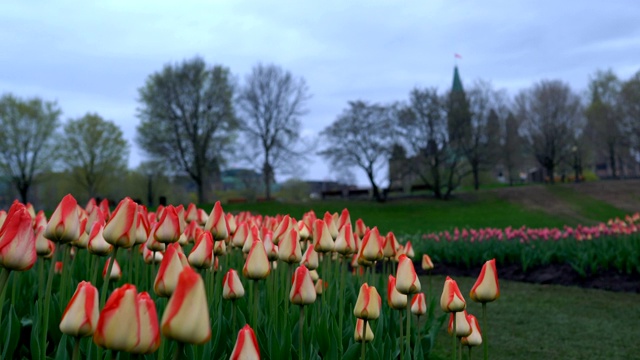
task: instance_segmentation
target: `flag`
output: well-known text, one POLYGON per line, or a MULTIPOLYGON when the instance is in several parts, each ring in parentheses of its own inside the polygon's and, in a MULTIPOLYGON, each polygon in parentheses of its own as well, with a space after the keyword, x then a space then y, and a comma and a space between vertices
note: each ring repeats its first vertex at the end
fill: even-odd
POLYGON ((456 53, 455 52, 454 57, 457 59, 461 59, 462 57, 460 54, 456 53))

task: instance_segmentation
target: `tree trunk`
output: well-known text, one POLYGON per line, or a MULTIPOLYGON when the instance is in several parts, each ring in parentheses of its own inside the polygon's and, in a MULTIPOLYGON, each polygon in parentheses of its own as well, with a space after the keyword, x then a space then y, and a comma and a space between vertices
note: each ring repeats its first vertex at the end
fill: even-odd
POLYGON ((373 198, 378 202, 382 202, 385 200, 384 199, 381 195, 379 188, 375 182, 373 175, 373 173, 369 171, 367 171, 367 175, 373 190, 373 198))
POLYGON ((477 162, 474 162, 472 165, 473 178, 474 186, 474 190, 479 190, 479 166, 477 162))
POLYGON ((199 204, 204 204, 205 202, 204 182, 200 177, 199 179, 195 179, 196 185, 197 185, 198 199, 199 204))
POLYGON ((18 188, 21 200, 22 203, 25 204, 28 202, 28 192, 30 185, 30 184, 26 183, 18 184, 18 188))
POLYGON ((547 165, 546 167, 547 173, 549 177, 549 182, 550 184, 554 184, 555 183, 554 174, 554 166, 552 165, 547 165))
POLYGON ((615 179, 619 178, 618 177, 616 165, 615 155, 614 147, 611 145, 609 145, 609 159, 612 177, 615 179))
POLYGON ((263 166, 263 178, 265 189, 265 196, 266 200, 271 200, 271 192, 270 181, 272 176, 271 171, 271 166, 266 160, 263 166))

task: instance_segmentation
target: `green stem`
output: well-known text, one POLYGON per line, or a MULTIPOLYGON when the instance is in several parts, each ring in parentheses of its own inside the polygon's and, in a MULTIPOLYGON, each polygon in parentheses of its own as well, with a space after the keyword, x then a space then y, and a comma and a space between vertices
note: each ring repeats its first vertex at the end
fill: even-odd
POLYGON ((128 249, 129 254, 128 275, 127 277, 129 282, 135 284, 134 279, 132 279, 133 275, 133 252, 134 252, 133 248, 129 248, 131 249, 128 249))
MULTIPOLYGON (((16 297, 18 293, 18 288, 19 282, 17 278, 15 277, 18 275, 14 275, 12 282, 12 286, 11 303, 12 304, 15 306, 16 302, 16 297)), ((4 304, 4 302, 0 301, 0 306, 4 304)))
POLYGON ((399 340, 401 355, 401 359, 404 360, 404 355, 403 336, 403 325, 402 323, 403 319, 402 310, 401 310, 397 313, 399 313, 399 320, 400 338, 400 342, 399 340))
POLYGON ((462 346, 461 339, 458 339, 459 348, 458 351, 459 360, 462 360, 462 346))
POLYGON ((100 259, 98 256, 92 256, 91 267, 91 283, 93 286, 97 286, 97 283, 100 259))
POLYGON ((111 350, 107 350, 107 360, 113 360, 113 351, 111 350))
POLYGON ((75 342, 73 351, 72 360, 79 360, 80 358, 80 337, 75 337, 75 342))
POLYGON ((291 290, 292 263, 287 263, 287 277, 284 279, 285 283, 285 287, 284 287, 286 290, 284 295, 285 303, 285 310, 283 316, 284 319, 283 326, 287 324, 288 324, 289 306, 289 294, 291 290))
POLYGON ((410 306, 407 306, 407 312, 406 331, 406 349, 407 353, 410 353, 411 349, 410 342, 411 344, 411 338, 410 333, 411 335, 410 328, 411 330, 410 323, 411 317, 410 306))
POLYGON ((468 348, 468 359, 470 360, 471 358, 471 352, 472 348, 470 345, 468 348))
POLYGON ((232 334, 235 334, 237 330, 236 321, 236 309, 235 300, 232 300, 232 334))
POLYGON ((70 253, 71 244, 67 245, 65 244, 60 246, 63 255, 62 258, 62 270, 60 276, 59 300, 61 304, 66 304, 66 289, 68 284, 67 279, 67 274, 69 274, 68 263, 68 257, 70 253))
POLYGON ((421 328, 422 326, 420 324, 420 315, 417 316, 416 326, 418 331, 417 330, 417 335, 416 346, 420 344, 421 342, 421 328))
POLYGON ((457 346, 456 341, 457 337, 456 334, 457 328, 456 330, 457 321, 456 316, 456 312, 452 312, 453 316, 453 326, 452 339, 453 337, 452 358, 454 360, 456 360, 456 350, 457 346))
POLYGON ((366 359, 365 355, 366 351, 366 343, 367 325, 367 318, 363 319, 363 328, 361 346, 361 360, 365 360, 366 359))
POLYGON ((301 360, 304 358, 303 343, 303 337, 304 317, 304 306, 300 306, 299 328, 299 359, 301 360))
POLYGON ((110 275, 114 264, 116 260, 117 253, 120 247, 116 246, 115 245, 112 255, 110 262, 109 260, 109 265, 103 282, 102 291, 100 295, 101 296, 100 301, 100 309, 104 308, 105 303, 107 295, 109 283, 110 281, 110 275))
POLYGON ((339 346, 342 354, 343 352, 343 328, 344 310, 344 306, 345 288, 344 290, 345 284, 346 272, 347 270, 345 266, 346 265, 342 260, 340 266, 341 273, 339 299, 339 309, 338 307, 339 315, 339 334, 338 332, 340 343, 339 341, 339 346))
POLYGON ((44 285, 45 287, 44 278, 44 262, 45 262, 44 258, 39 257, 37 260, 38 260, 38 310, 39 314, 42 314, 43 307, 44 285))
POLYGON ((482 305, 482 338, 483 346, 484 360, 488 360, 488 352, 487 331, 487 325, 486 306, 486 302, 483 302, 482 305))
POLYGON ((253 327, 254 331, 258 331, 259 320, 258 317, 259 295, 259 289, 258 280, 253 280, 253 285, 254 291, 253 289, 254 302, 252 319, 253 327))
POLYGON ((42 360, 46 360, 47 336, 49 320, 49 314, 51 299, 52 288, 53 278, 55 270, 55 263, 59 254, 61 246, 57 246, 51 259, 50 267, 45 291, 44 296, 45 297, 44 304, 44 310, 42 314, 41 314, 43 322, 41 332, 42 330, 42 338, 40 343, 41 351, 40 357, 42 360))
MULTIPOLYGON (((8 281, 10 274, 10 270, 6 269, 7 268, 2 268, 2 270, 0 274, 0 324, 1 322, 2 316, 2 312, 4 304, 5 297, 7 292, 6 285, 8 281)), ((12 291, 14 292, 16 286, 17 280, 14 275, 13 287, 12 291)))
POLYGON ((173 358, 173 360, 179 360, 183 359, 184 351, 184 343, 179 341, 178 340, 175 352, 173 358))

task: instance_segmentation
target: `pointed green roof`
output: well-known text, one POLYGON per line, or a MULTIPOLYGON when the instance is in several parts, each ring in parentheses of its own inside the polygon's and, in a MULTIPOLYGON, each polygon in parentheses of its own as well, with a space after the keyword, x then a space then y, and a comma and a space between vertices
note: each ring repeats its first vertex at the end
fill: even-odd
POLYGON ((462 84, 457 66, 455 66, 454 69, 454 74, 452 88, 451 92, 464 92, 463 86, 462 84))

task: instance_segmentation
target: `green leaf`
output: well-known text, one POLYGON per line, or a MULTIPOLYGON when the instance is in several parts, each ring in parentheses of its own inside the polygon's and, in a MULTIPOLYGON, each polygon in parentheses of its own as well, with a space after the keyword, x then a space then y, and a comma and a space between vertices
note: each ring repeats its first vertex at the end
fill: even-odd
POLYGON ((63 336, 60 341, 58 345, 56 354, 54 359, 57 360, 66 360, 70 358, 70 357, 67 351, 67 340, 66 342, 67 337, 63 336))
POLYGON ((8 330, 6 333, 5 344, 3 348, 2 355, 2 359, 11 359, 20 339, 20 322, 17 316, 13 305, 10 305, 9 315, 3 323, 3 329, 8 330))
POLYGON ((360 351, 361 347, 360 343, 352 343, 344 354, 342 358, 342 360, 358 360, 360 357, 360 351))

